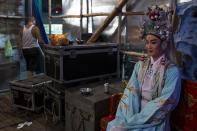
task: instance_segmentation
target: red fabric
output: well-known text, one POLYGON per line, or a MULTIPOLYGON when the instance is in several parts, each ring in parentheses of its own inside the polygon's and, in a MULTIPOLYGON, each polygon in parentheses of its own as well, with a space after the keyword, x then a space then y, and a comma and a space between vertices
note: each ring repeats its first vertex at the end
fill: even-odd
POLYGON ((99 131, 105 131, 107 126, 108 122, 112 121, 115 117, 116 116, 109 115, 107 116, 106 116, 102 118, 101 119, 100 124, 101 130, 99 131))
POLYGON ((197 130, 197 83, 192 81, 188 81, 184 80, 183 83, 182 92, 179 104, 176 109, 172 112, 171 123, 172 121, 172 126, 183 131, 197 130))
POLYGON ((197 112, 197 83, 190 81, 185 81, 183 84, 183 86, 186 92, 185 92, 186 94, 186 98, 185 103, 186 101, 185 105, 186 104, 188 108, 187 112, 197 112))
POLYGON ((119 94, 114 94, 110 97, 109 102, 109 115, 107 116, 102 117, 100 121, 100 131, 105 131, 107 127, 108 122, 112 121, 115 117, 115 112, 116 114, 117 107, 122 95, 122 93, 117 93, 119 94))

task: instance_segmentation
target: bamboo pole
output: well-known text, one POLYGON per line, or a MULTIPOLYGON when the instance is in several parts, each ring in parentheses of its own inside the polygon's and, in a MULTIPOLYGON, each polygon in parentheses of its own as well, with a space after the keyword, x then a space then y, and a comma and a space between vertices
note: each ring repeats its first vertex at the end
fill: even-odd
POLYGON ((123 12, 122 15, 126 16, 135 15, 146 15, 146 12, 123 12))
POLYGON ((113 10, 111 14, 104 20, 103 24, 100 25, 95 32, 90 38, 87 42, 88 43, 96 42, 96 41, 102 32, 109 24, 114 18, 122 9, 122 7, 126 4, 128 0, 121 0, 118 4, 113 10))
POLYGON ((23 19, 27 17, 22 16, 12 16, 4 15, 0 15, 0 18, 11 19, 15 19, 13 18, 19 19, 23 19))
MULTIPOLYGON (((90 13, 86 14, 82 14, 83 17, 88 17, 103 16, 108 16, 111 14, 109 13, 90 13)), ((122 12, 122 16, 126 16, 139 15, 145 15, 145 12, 122 12)), ((61 15, 63 16, 59 15, 61 16, 49 16, 52 18, 80 18, 80 15, 61 15)))
POLYGON ((130 51, 120 51, 121 53, 126 54, 132 56, 136 56, 140 57, 141 56, 146 56, 144 57, 149 56, 145 53, 142 53, 130 51))

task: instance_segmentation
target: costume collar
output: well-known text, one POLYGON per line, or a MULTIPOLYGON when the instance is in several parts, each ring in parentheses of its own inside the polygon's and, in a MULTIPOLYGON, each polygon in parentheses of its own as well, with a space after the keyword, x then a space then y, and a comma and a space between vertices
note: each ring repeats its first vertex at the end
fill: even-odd
POLYGON ((164 61, 165 63, 165 59, 166 59, 164 54, 162 55, 155 61, 154 60, 151 56, 151 65, 158 65, 163 64, 164 61))

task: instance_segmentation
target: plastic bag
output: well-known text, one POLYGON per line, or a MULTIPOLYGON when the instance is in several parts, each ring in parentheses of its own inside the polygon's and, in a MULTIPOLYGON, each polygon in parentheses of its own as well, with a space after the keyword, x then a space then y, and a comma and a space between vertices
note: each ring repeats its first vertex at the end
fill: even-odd
POLYGON ((12 57, 13 55, 13 51, 11 43, 9 37, 5 43, 4 52, 6 57, 12 57))

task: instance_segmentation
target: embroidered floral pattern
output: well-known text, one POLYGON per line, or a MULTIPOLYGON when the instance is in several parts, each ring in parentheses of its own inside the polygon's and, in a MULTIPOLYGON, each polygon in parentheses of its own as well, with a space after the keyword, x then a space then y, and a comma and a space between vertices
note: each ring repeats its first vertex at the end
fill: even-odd
POLYGON ((195 104, 197 103, 197 99, 196 99, 190 94, 188 94, 188 104, 190 108, 195 104))
MULTIPOLYGON (((168 68, 169 62, 165 57, 162 57, 160 63, 160 65, 154 74, 153 78, 152 89, 153 87, 152 99, 154 99, 160 95, 163 87, 164 86, 165 76, 166 69, 168 68)), ((141 66, 144 66, 142 67, 141 67, 139 72, 139 76, 138 78, 140 82, 141 80, 141 87, 144 83, 144 79, 148 72, 151 76, 151 73, 153 73, 151 70, 151 64, 150 59, 147 59, 142 62, 141 61, 141 66)))
POLYGON ((120 100, 120 108, 125 110, 126 111, 126 115, 129 109, 128 103, 127 105, 123 100, 120 100))
POLYGON ((130 86, 130 87, 125 88, 129 90, 127 91, 134 93, 134 94, 138 94, 138 90, 133 87, 130 86))

